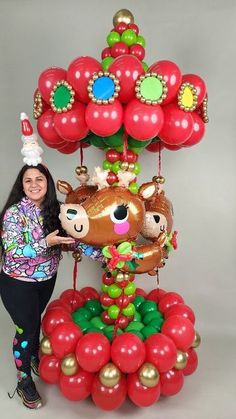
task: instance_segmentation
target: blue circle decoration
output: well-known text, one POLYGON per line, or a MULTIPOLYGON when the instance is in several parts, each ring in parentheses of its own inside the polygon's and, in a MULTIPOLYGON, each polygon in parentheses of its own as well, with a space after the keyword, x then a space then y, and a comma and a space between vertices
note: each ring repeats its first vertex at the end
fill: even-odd
POLYGON ((115 90, 115 84, 113 80, 109 77, 105 76, 103 76, 94 81, 94 82, 92 90, 94 97, 99 100, 108 100, 114 96, 115 90))
POLYGON ((20 352, 18 351, 14 351, 14 354, 15 358, 19 358, 20 356, 20 352))
POLYGON ((28 345, 28 341, 24 341, 21 343, 21 346, 24 350, 28 345))

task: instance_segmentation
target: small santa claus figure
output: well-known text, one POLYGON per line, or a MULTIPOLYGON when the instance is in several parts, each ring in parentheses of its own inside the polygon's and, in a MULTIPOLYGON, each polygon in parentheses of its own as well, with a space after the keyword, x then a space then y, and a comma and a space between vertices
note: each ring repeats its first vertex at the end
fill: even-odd
POLYGON ((23 161, 26 164, 30 166, 36 166, 40 163, 42 162, 41 154, 43 153, 43 149, 38 145, 37 137, 35 133, 33 133, 33 129, 30 123, 28 116, 24 113, 22 112, 20 116, 21 121, 22 135, 23 146, 21 150, 21 154, 24 156, 23 161))

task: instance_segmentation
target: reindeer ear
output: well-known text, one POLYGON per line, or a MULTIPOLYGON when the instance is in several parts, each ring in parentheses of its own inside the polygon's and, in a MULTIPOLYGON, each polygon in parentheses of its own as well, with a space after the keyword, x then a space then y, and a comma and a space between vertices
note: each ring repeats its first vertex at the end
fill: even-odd
POLYGON ((154 182, 149 182, 142 185, 141 186, 139 190, 139 194, 140 198, 144 200, 148 200, 152 198, 155 194, 157 191, 157 184, 154 182))
POLYGON ((68 182, 64 181, 58 180, 56 186, 57 186, 57 190, 62 193, 62 194, 67 195, 73 190, 71 186, 68 182))

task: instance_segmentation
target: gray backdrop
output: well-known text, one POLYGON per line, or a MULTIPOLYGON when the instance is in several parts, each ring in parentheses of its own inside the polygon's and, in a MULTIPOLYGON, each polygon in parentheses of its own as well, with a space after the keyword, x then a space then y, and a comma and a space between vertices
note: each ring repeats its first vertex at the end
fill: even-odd
MULTIPOLYGON (((163 174, 166 178, 166 193, 173 203, 175 211, 175 227, 179 233, 179 250, 172 255, 165 269, 161 271, 161 287, 181 294, 196 313, 196 327, 202 337, 202 344, 198 351, 199 357, 199 367, 196 373, 188 378, 182 391, 172 398, 166 399, 147 409, 138 409, 128 402, 118 412, 106 413, 97 410, 90 401, 72 403, 63 398, 56 387, 38 384, 42 394, 47 400, 47 406, 36 414, 38 418, 51 417, 64 418, 67 413, 71 418, 82 417, 121 417, 125 415, 142 418, 147 414, 152 418, 200 418, 218 419, 235 417, 235 365, 235 176, 235 74, 236 2, 232 0, 168 0, 164 1, 154 0, 101 1, 57 0, 0 0, 0 61, 1 179, 0 202, 2 207, 17 174, 22 165, 19 113, 23 111, 32 115, 32 96, 37 84, 38 75, 46 68, 54 65, 66 68, 73 59, 82 55, 89 55, 99 59, 101 51, 106 45, 106 37, 112 26, 112 17, 119 8, 127 8, 132 11, 141 33, 146 39, 146 62, 150 64, 161 59, 170 59, 178 64, 182 72, 199 74, 207 82, 210 121, 203 140, 198 146, 177 152, 165 151, 162 158, 163 174)), ((11 341, 14 329, 6 312, 1 305, 1 355, 0 359, 1 371, 0 395, 3 419, 12 417, 16 408, 18 418, 28 417, 31 413, 20 407, 18 401, 8 399, 6 393, 15 383, 14 368, 11 359, 11 341)), ((44 162, 50 169, 55 179, 66 179, 76 186, 74 169, 79 163, 79 152, 68 156, 44 147, 44 162)), ((102 270, 98 264, 84 258, 83 263, 79 266, 78 287, 89 285, 99 287, 102 270)), ((65 256, 61 264, 54 296, 58 296, 61 291, 72 286, 72 276, 73 264, 71 256, 65 256)), ((143 170, 139 176, 139 182, 150 180, 156 172, 158 155, 144 151, 140 159, 143 170)), ((95 165, 101 164, 104 154, 93 146, 85 150, 85 162, 91 173, 95 165)), ((142 275, 137 280, 137 284, 148 291, 155 287, 155 279, 142 275)))

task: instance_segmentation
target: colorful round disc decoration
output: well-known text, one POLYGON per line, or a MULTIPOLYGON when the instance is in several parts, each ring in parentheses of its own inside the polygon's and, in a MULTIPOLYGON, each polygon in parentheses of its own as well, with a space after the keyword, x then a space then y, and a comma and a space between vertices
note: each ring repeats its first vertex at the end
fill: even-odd
POLYGON ((197 91, 195 87, 191 84, 186 82, 181 85, 178 96, 178 104, 180 108, 186 112, 192 112, 196 109, 197 105, 197 91))
POLYGON ((74 97, 75 93, 71 86, 70 86, 68 82, 64 81, 61 81, 57 82, 52 91, 50 100, 52 109, 57 113, 66 112, 72 108, 72 104, 74 103, 74 97))
POLYGON ((92 100, 94 102, 98 104, 104 104, 113 103, 118 96, 120 89, 119 82, 117 78, 112 74, 107 72, 103 73, 102 71, 97 74, 95 73, 90 81, 88 86, 89 96, 92 100))
POLYGON ((135 89, 136 93, 136 97, 143 103, 154 105, 159 104, 166 98, 167 90, 166 83, 161 75, 154 73, 147 74, 143 75, 137 80, 135 89))

